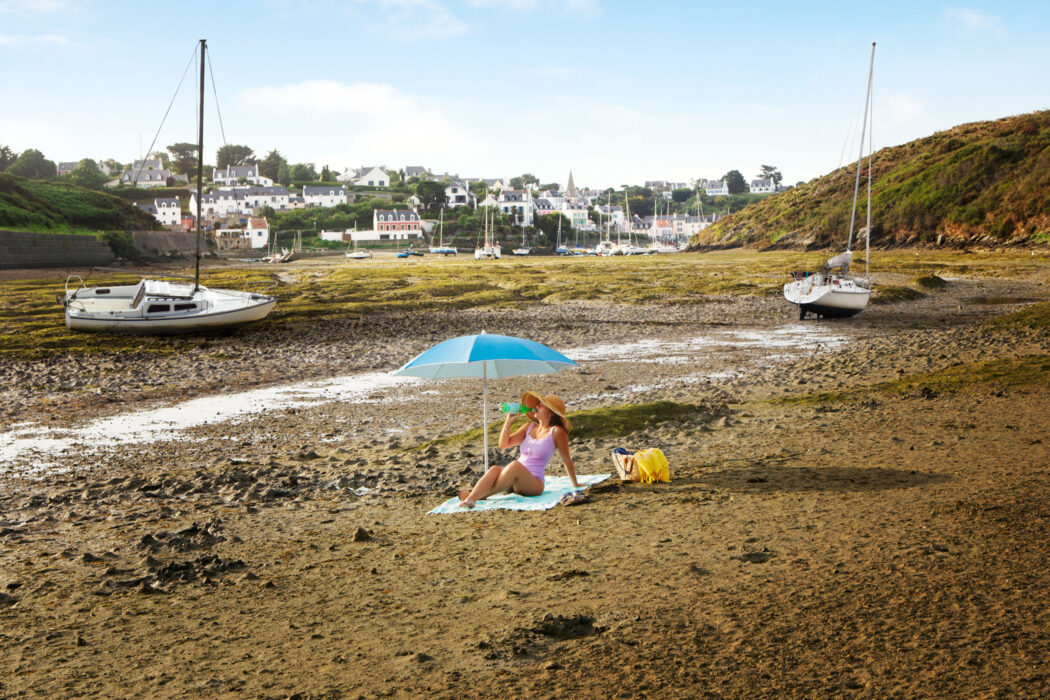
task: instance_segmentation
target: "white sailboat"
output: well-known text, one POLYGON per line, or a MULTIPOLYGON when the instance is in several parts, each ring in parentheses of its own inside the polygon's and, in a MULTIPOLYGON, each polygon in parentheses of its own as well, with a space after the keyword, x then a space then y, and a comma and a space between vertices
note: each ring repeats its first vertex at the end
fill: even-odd
POLYGON ((513 249, 512 252, 515 255, 529 255, 531 251, 530 246, 529 248, 526 241, 525 222, 523 217, 522 222, 522 242, 521 247, 513 249))
POLYGON ((144 334, 181 333, 195 332, 235 326, 265 318, 276 305, 276 297, 244 291, 213 289, 200 286, 200 254, 203 165, 203 134, 206 40, 200 40, 200 102, 197 181, 197 250, 193 284, 145 279, 133 285, 96 287, 87 287, 81 279, 78 288, 71 290, 69 282, 77 276, 68 278, 63 301, 66 325, 70 330, 124 332, 144 334))
POLYGON ((556 243, 555 254, 558 255, 569 255, 570 251, 568 247, 562 244, 561 237, 561 224, 563 216, 559 210, 558 215, 558 223, 556 243))
POLYGON ((353 233, 351 233, 352 243, 348 244, 348 248, 345 254, 346 258, 356 260, 373 258, 372 252, 368 250, 358 250, 358 242, 356 238, 353 238, 353 233), (353 248, 352 252, 350 248, 351 244, 353 248))
POLYGON ((868 160, 866 247, 865 264, 866 268, 864 277, 850 275, 849 270, 853 255, 851 250, 855 223, 865 137, 870 137, 870 108, 875 43, 872 43, 863 122, 858 159, 848 241, 845 252, 833 257, 817 272, 791 272, 792 281, 784 285, 784 295, 788 302, 798 305, 800 321, 810 312, 819 317, 850 317, 865 309, 871 296, 872 286, 867 271, 868 250, 870 252, 872 150, 870 142, 868 160))
POLYGON ((501 256, 501 248, 498 244, 494 244, 490 238, 489 213, 487 210, 485 216, 484 241, 483 245, 476 248, 474 256, 476 260, 485 259, 499 259, 501 256))
POLYGON ((453 255, 457 254, 457 250, 455 248, 445 246, 443 242, 443 212, 444 208, 443 206, 439 213, 439 242, 438 246, 429 248, 430 254, 453 255))

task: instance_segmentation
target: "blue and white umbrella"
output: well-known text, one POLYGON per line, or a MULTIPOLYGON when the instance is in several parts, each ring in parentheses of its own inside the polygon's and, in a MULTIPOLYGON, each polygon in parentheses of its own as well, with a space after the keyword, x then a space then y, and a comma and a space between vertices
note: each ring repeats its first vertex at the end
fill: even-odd
POLYGON ((575 362, 545 345, 526 339, 482 332, 476 335, 462 336, 444 341, 417 356, 391 374, 433 379, 480 377, 483 383, 483 427, 485 463, 486 471, 488 466, 487 396, 487 379, 537 374, 549 374, 577 366, 575 362))

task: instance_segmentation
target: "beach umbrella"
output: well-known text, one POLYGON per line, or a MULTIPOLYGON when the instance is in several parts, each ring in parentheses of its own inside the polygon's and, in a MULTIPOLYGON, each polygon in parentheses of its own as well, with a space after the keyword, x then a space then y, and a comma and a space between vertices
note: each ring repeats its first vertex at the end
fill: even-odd
POLYGON ((545 345, 523 338, 483 333, 458 337, 444 341, 425 351, 391 374, 402 376, 412 376, 428 379, 462 378, 467 377, 481 378, 483 385, 483 426, 484 461, 486 472, 488 467, 487 394, 487 379, 526 375, 555 373, 565 369, 578 366, 575 362, 545 345))

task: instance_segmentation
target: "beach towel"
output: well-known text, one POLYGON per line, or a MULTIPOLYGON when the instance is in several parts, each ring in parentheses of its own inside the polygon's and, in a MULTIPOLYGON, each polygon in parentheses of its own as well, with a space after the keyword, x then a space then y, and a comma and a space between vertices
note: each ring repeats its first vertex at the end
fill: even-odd
MULTIPOLYGON (((550 509, 559 504, 560 498, 574 490, 568 476, 546 477, 544 492, 538 496, 528 497, 515 494, 499 494, 477 502, 475 508, 471 509, 457 507, 460 501, 458 497, 453 497, 432 510, 427 514, 444 514, 501 509, 525 511, 537 511, 550 509)), ((577 475, 577 481, 582 485, 587 484, 591 485, 599 483, 609 478, 611 474, 593 474, 591 475, 577 475)))

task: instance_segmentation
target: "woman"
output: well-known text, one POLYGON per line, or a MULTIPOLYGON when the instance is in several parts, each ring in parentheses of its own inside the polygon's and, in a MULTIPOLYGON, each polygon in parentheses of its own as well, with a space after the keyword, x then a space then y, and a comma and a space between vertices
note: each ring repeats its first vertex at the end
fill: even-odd
POLYGON ((521 444, 520 457, 505 467, 493 466, 479 480, 471 491, 459 491, 460 507, 473 508, 477 501, 498 493, 512 492, 525 496, 537 496, 543 493, 545 467, 556 450, 559 454, 574 488, 580 488, 568 447, 568 436, 572 429, 570 421, 565 417, 565 406, 563 401, 555 395, 541 396, 534 392, 527 392, 522 396, 521 403, 532 410, 527 414, 529 421, 511 435, 510 430, 511 423, 517 414, 508 413, 500 434, 499 445, 501 450, 521 444))

